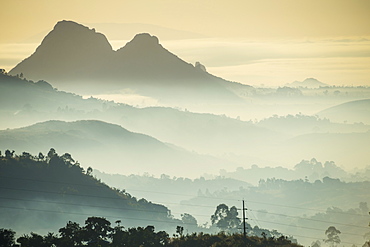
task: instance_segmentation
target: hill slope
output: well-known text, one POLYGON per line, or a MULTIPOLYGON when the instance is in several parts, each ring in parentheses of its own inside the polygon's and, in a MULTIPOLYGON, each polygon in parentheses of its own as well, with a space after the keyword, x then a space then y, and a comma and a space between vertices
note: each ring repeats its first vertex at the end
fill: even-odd
POLYGON ((112 172, 127 174, 146 173, 159 175, 163 173, 181 175, 192 175, 192 170, 195 169, 199 172, 206 172, 209 167, 221 166, 222 162, 214 158, 198 155, 175 147, 171 147, 149 136, 128 131, 120 126, 92 120, 84 120, 73 122, 51 121, 40 123, 27 127, 16 129, 0 131, 0 149, 27 150, 25 151, 34 153, 38 150, 46 150, 51 147, 64 152, 74 153, 78 154, 78 159, 84 164, 88 164, 102 170, 112 172))
POLYGON ((319 112, 318 114, 320 117, 324 117, 329 119, 335 122, 361 122, 366 124, 370 124, 370 99, 360 100, 352 101, 335 106, 329 108, 319 112))
POLYGON ((142 225, 146 224, 161 225, 157 222, 163 222, 162 229, 167 224, 171 225, 172 221, 168 218, 169 210, 164 206, 148 202, 144 199, 138 200, 127 193, 112 189, 91 176, 86 172, 66 154, 60 156, 54 152, 50 152, 44 157, 34 157, 27 153, 17 156, 10 154, 0 157, 0 171, 1 177, 0 181, 1 197, 0 203, 1 227, 11 228, 21 232, 37 231, 42 232, 51 231, 70 220, 80 222, 88 216, 104 216, 115 221, 120 218, 127 225, 142 225))

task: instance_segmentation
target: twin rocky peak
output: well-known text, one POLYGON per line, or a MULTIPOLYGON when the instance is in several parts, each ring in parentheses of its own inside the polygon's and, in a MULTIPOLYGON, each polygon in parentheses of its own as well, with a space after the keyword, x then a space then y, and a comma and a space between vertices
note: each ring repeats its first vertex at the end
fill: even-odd
MULTIPOLYGON (((233 93, 225 89, 223 84, 227 81, 207 73, 204 66, 197 62, 195 66, 182 60, 164 48, 159 42, 158 38, 146 33, 137 34, 134 38, 123 47, 115 51, 103 34, 80 24, 70 21, 59 21, 54 28, 45 38, 33 54, 20 63, 9 72, 14 75, 22 73, 29 80, 45 80, 62 89, 77 89, 86 88, 86 85, 95 85, 87 89, 96 88, 100 93, 102 89, 106 91, 128 88, 138 91, 144 89, 170 87, 175 88, 179 87, 186 91, 190 88, 200 91, 218 91, 217 96, 228 97, 233 93)), ((76 91, 82 94, 81 89, 76 91)))

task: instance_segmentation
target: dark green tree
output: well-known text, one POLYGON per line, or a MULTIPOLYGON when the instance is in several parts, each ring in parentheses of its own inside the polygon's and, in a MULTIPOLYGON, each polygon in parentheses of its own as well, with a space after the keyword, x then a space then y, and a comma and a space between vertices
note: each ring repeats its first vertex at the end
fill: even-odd
POLYGON ((123 246, 144 246, 142 247, 150 246, 157 247, 166 246, 169 242, 168 238, 168 234, 166 232, 162 231, 156 233, 154 230, 154 226, 148 226, 145 228, 140 227, 136 228, 129 228, 125 235, 125 237, 123 241, 126 245, 123 246))
POLYGON ((8 158, 12 158, 13 156, 15 151, 13 151, 15 150, 11 151, 7 149, 5 152, 5 157, 8 158))
POLYGON ((32 157, 32 155, 30 153, 26 152, 22 152, 21 156, 20 157, 20 158, 25 159, 31 159, 32 157))
POLYGON ((106 219, 102 217, 90 217, 85 221, 84 234, 85 240, 93 246, 98 246, 104 244, 109 237, 113 229, 110 222, 106 219))
POLYGON ((87 175, 91 175, 91 174, 93 170, 91 167, 88 167, 86 173, 87 175))
POLYGON ((64 161, 65 164, 69 165, 73 165, 75 164, 75 160, 72 158, 71 154, 67 153, 63 154, 60 158, 64 161))
POLYGON ((41 161, 43 161, 45 157, 40 151, 38 155, 38 160, 41 161))
POLYGON ((15 232, 9 229, 0 228, 0 247, 10 247, 14 245, 15 243, 15 232))
POLYGON ((17 242, 21 244, 22 247, 49 247, 52 245, 46 241, 45 241, 44 237, 38 234, 31 232, 31 234, 29 235, 24 235, 18 238, 17 241, 17 242))
POLYGON ((82 229, 78 223, 69 221, 65 227, 59 229, 59 233, 61 237, 59 238, 59 242, 61 246, 81 246, 82 244, 83 238, 83 234, 82 229))
POLYGON ((57 156, 56 150, 53 148, 51 148, 48 153, 47 156, 48 160, 50 160, 54 157, 57 156))
POLYGON ((185 227, 179 226, 176 227, 176 232, 178 235, 178 236, 182 237, 183 236, 184 228, 185 227))

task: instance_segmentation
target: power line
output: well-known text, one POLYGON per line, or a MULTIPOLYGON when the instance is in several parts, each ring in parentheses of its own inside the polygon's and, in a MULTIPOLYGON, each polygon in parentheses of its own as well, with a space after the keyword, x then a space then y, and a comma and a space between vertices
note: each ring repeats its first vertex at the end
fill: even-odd
POLYGON ((249 208, 249 212, 251 213, 253 217, 251 218, 259 228, 262 228, 259 222, 258 221, 257 217, 254 215, 253 210, 248 207, 249 208), (252 219, 255 218, 257 219, 252 219))
MULTIPOLYGON (((64 191, 63 195, 77 196, 84 197, 99 198, 103 199, 122 200, 126 199, 129 200, 126 198, 114 197, 110 197, 91 195, 77 194, 65 193, 64 191)), ((63 193, 61 193, 50 191, 33 190, 27 189, 14 188, 0 187, 0 189, 16 190, 30 192, 34 192, 51 194, 55 194, 59 195, 63 193)), ((156 205, 161 206, 165 206, 157 203, 163 203, 180 205, 189 206, 198 207, 215 208, 212 206, 201 205, 189 204, 171 203, 163 202, 159 202, 155 203, 148 201, 148 204, 156 205)))
MULTIPOLYGON (((155 191, 143 190, 133 189, 129 189, 130 191, 134 191, 152 193, 158 194, 173 195, 179 196, 196 197, 203 197, 209 199, 215 199, 219 200, 220 199, 234 201, 239 201, 236 199, 223 198, 217 197, 217 198, 210 196, 204 196, 206 195, 201 196, 192 194, 183 194, 177 193, 163 192, 155 191)), ((12 179, 16 179, 32 181, 46 183, 59 184, 74 185, 90 187, 96 188, 96 185, 91 185, 79 183, 73 183, 56 181, 52 181, 35 179, 26 178, 14 177, 9 177, 0 175, 0 177, 5 178, 12 179)), ((116 188, 103 182, 99 182, 101 183, 101 185, 107 186, 110 188, 116 188)), ((127 192, 126 188, 125 190, 124 188, 125 192, 127 192)))
MULTIPOLYGON (((319 240, 321 240, 316 237, 309 236, 297 235, 295 233, 294 237, 306 238, 308 239, 319 240)), ((364 244, 355 243, 351 242, 345 242, 341 241, 341 243, 350 244, 352 245, 353 244, 361 246, 364 244)), ((279 232, 286 236, 291 236, 291 234, 285 234, 287 233, 279 232)))
POLYGON ((298 216, 292 216, 283 214, 273 213, 265 211, 257 210, 250 209, 250 211, 254 211, 262 213, 270 214, 285 217, 294 218, 303 220, 316 221, 314 222, 328 223, 337 225, 341 225, 350 227, 354 227, 359 228, 368 229, 368 227, 359 226, 348 224, 327 221, 314 219, 307 218, 303 218, 298 216))
MULTIPOLYGON (((323 232, 327 229, 321 229, 310 227, 301 226, 297 225, 292 225, 280 223, 278 223, 270 221, 260 220, 260 221, 273 224, 287 226, 292 227, 296 227, 304 229, 319 231, 323 232)), ((343 233, 342 231, 342 234, 355 236, 359 236, 363 237, 363 235, 348 233, 343 233)))
MULTIPOLYGON (((145 219, 126 217, 122 217, 122 215, 118 216, 98 215, 95 216, 97 217, 114 218, 118 219, 121 218, 129 220, 133 220, 151 222, 158 222, 174 224, 180 225, 178 224, 191 225, 190 223, 177 222, 161 220, 149 219, 145 219)), ((70 212, 58 211, 39 209, 26 208, 8 207, 0 206, 0 208, 2 208, 14 210, 21 210, 32 211, 45 212, 52 213, 65 214, 80 215, 91 216, 90 214, 78 213, 70 212)), ((294 235, 294 237, 299 237, 313 239, 317 240, 317 237, 313 237, 300 235, 294 235)), ((282 232, 279 233, 286 235, 287 236, 292 236, 291 234, 287 234, 282 232)), ((343 243, 351 244, 355 244, 357 243, 344 242, 340 242, 343 243)), ((356 245, 360 245, 362 244, 358 244, 356 245)), ((292 226, 295 227, 297 226, 292 226)))
MULTIPOLYGON (((43 201, 39 200, 23 199, 10 198, 2 197, 2 199, 16 200, 23 201, 28 201, 42 203, 52 203, 75 206, 85 206, 99 208, 106 208, 122 210, 128 210, 135 211, 159 213, 168 215, 166 213, 168 212, 164 212, 149 210, 144 210, 128 208, 117 207, 99 206, 79 204, 72 203, 54 202, 43 201)), ((281 225, 294 227, 298 227, 306 229, 321 231, 325 231, 326 230, 316 228, 306 227, 304 226, 290 225, 279 223, 268 221, 261 220, 259 221, 264 222, 281 225)), ((342 234, 352 235, 363 236, 363 235, 344 233, 342 234)), ((209 217, 208 215, 199 215, 200 216, 204 216, 209 217)), ((251 218, 250 219, 254 221, 256 219, 251 218)), ((244 214, 243 213, 243 218, 245 218, 244 214)), ((195 216, 199 216, 195 214, 194 214, 195 216)), ((56 211, 51 211, 54 212, 58 212, 56 211)), ((69 213, 72 214, 76 214, 74 213, 69 213)), ((91 214, 87 214, 85 215, 89 215, 91 214)))
MULTIPOLYGON (((70 203, 62 202, 54 201, 56 202, 42 200, 38 200, 24 199, 14 198, 0 197, 2 199, 10 200, 23 201, 31 202, 44 203, 48 203, 53 204, 74 206, 89 207, 97 208, 102 209, 109 209, 128 210, 133 211, 146 212, 159 213, 168 215, 168 214, 167 210, 166 212, 156 211, 144 209, 138 209, 130 208, 118 207, 104 206, 84 204, 70 203)), ((191 214, 194 216, 201 216, 210 217, 209 215, 205 215, 191 214)), ((172 212, 171 210, 171 213, 182 214, 178 212, 172 212)))
MULTIPOLYGON (((130 189, 130 191, 138 191, 143 192, 160 194, 173 195, 181 196, 198 197, 203 197, 208 199, 223 200, 235 201, 239 201, 238 199, 228 198, 223 197, 201 196, 197 196, 186 194, 162 192, 155 191, 141 190, 130 189)), ((266 205, 282 207, 298 209, 302 210, 306 210, 322 212, 327 212, 326 210, 310 208, 306 208, 302 207, 292 206, 262 202, 248 200, 249 203, 262 204, 266 205)), ((39 180, 26 178, 21 178, 11 177, 1 176, 0 174, 0 177, 14 179, 18 179, 34 181, 38 182, 55 183, 61 184, 76 185, 87 186, 96 188, 96 186, 94 185, 89 185, 77 183, 70 183, 54 181, 39 180)), ((350 215, 354 216, 363 217, 362 215, 344 212, 338 212, 332 211, 331 213, 350 215)), ((102 185, 107 186, 111 188, 110 186, 106 184, 101 182, 102 185)), ((190 204, 186 205, 189 206, 193 206, 190 204)), ((209 206, 203 206, 206 207, 211 207, 209 206)), ((181 204, 184 205, 186 204, 181 204)))
MULTIPOLYGON (((154 222, 161 222, 175 224, 182 224, 191 225, 190 223, 178 222, 173 222, 177 219, 174 219, 174 221, 150 219, 144 219, 127 217, 120 215, 121 216, 114 215, 116 216, 108 215, 95 215, 96 217, 113 218, 121 218, 125 219, 141 221, 154 222)), ((78 213, 73 212, 57 211, 40 209, 26 208, 12 207, 0 206, 0 208, 4 208, 8 209, 32 211, 45 212, 50 213, 65 214, 78 215, 91 216, 91 214, 89 214, 78 212, 78 213)))
MULTIPOLYGON (((248 202, 258 204, 262 204, 274 206, 290 208, 305 210, 315 211, 324 212, 325 212, 326 214, 327 210, 316 209, 310 208, 306 208, 294 206, 283 205, 279 204, 275 204, 263 202, 259 202, 248 200, 248 202)), ((346 215, 359 216, 363 217, 362 215, 350 213, 342 212, 337 212, 333 211, 330 213, 342 214, 346 215)))
MULTIPOLYGON (((262 211, 250 209, 251 211, 255 211, 263 213, 271 214, 276 215, 288 217, 301 219, 314 221, 332 224, 343 225, 351 227, 354 227, 367 229, 367 227, 364 227, 347 224, 340 223, 336 222, 324 221, 306 218, 302 218, 297 216, 292 216, 281 214, 274 213, 270 213, 266 211, 262 211)), ((126 198, 114 197, 108 197, 92 195, 76 194, 67 193, 63 193, 63 195, 67 194, 73 196, 89 197, 96 198, 110 199, 119 200, 125 199, 126 198)), ((0 189, 18 190, 23 191, 32 192, 36 192, 54 194, 59 194, 61 193, 49 191, 34 190, 26 189, 14 188, 0 187, 0 189)), ((162 203, 180 205, 184 206, 201 207, 210 208, 214 208, 214 206, 209 206, 203 205, 178 203, 164 202, 156 202, 158 203, 162 203)), ((207 215, 195 215, 197 216, 206 217, 210 217, 207 215)), ((148 202, 149 204, 153 204, 155 205, 156 203, 148 202)), ((254 216, 255 220, 258 218, 254 216)), ((174 212, 172 213, 176 213, 178 212, 174 212)))

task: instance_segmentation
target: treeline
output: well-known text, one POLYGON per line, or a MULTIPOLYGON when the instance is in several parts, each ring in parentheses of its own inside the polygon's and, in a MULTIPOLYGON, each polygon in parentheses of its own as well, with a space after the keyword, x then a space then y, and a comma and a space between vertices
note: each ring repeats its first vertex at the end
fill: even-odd
POLYGON ((4 154, 0 154, 0 209, 1 227, 11 228, 17 231, 27 232, 30 230, 56 229, 72 217, 74 221, 80 222, 90 215, 106 216, 111 215, 123 220, 130 226, 138 225, 143 222, 168 229, 182 221, 173 218, 168 208, 162 205, 153 203, 143 199, 138 199, 124 190, 115 189, 108 186, 91 175, 92 168, 85 169, 68 153, 60 155, 53 148, 46 154, 39 153, 35 156, 25 152, 19 155, 7 149, 4 154))
POLYGON ((195 233, 183 235, 183 227, 179 226, 176 229, 176 233, 171 238, 168 233, 164 231, 160 231, 156 232, 154 226, 126 228, 121 225, 121 221, 116 221, 116 226, 112 227, 111 222, 102 217, 90 217, 86 219, 84 226, 80 226, 78 223, 69 221, 66 226, 59 229, 58 233, 49 233, 43 236, 33 232, 15 238, 16 233, 10 229, 0 229, 0 247, 13 247, 21 245, 23 247, 75 247, 87 246, 96 247, 123 247, 127 246, 132 247, 144 247, 148 246, 157 247, 161 246, 176 247, 192 247, 196 246, 203 247, 210 246, 214 247, 229 246, 235 247, 242 246, 280 246, 284 247, 295 246, 301 246, 293 243, 284 236, 277 238, 272 237, 268 238, 266 236, 262 237, 248 236, 245 237, 241 234, 229 234, 222 232, 217 234, 195 233))

